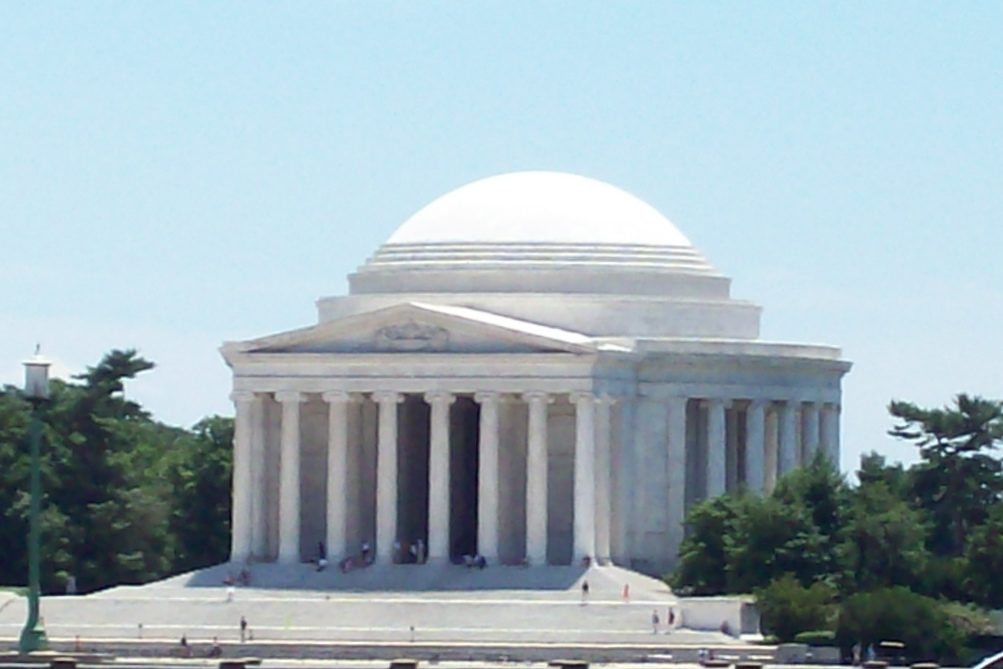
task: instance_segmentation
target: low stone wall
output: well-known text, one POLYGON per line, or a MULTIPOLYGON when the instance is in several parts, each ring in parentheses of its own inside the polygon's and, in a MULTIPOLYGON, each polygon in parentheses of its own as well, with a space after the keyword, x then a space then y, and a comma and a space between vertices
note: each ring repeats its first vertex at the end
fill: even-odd
POLYGON ((689 629, 705 631, 721 631, 725 626, 731 636, 759 634, 760 615, 753 601, 736 597, 680 597, 678 603, 681 619, 677 621, 678 625, 689 629))

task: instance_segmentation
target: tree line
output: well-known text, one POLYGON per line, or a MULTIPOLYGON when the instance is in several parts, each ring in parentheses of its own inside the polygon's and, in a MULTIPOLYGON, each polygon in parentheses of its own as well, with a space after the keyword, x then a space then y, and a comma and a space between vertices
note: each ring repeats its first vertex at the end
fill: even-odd
MULTIPOLYGON (((43 592, 61 592, 72 575, 80 591, 86 592, 120 584, 140 584, 227 560, 230 536, 232 418, 208 416, 189 429, 165 425, 124 394, 124 382, 154 368, 154 363, 139 356, 135 350, 112 350, 97 365, 68 381, 52 380, 49 400, 39 406, 42 429, 41 468, 43 495, 41 521, 41 581, 43 592)), ((18 387, 6 386, 0 389, 0 584, 24 584, 28 573, 26 539, 28 533, 31 405, 18 387)))
POLYGON ((823 456, 781 477, 772 493, 764 496, 738 493, 708 500, 689 509, 686 519, 687 535, 681 546, 678 569, 667 578, 677 591, 699 594, 756 594, 766 630, 782 641, 793 641, 799 634, 832 639, 845 648, 857 643, 869 644, 891 639, 904 641, 914 657, 958 658, 994 630, 985 611, 1003 608, 1003 466, 994 452, 1003 442, 1003 403, 960 393, 947 407, 931 409, 896 400, 887 407, 895 422, 890 434, 916 445, 920 458, 914 465, 890 464, 876 452, 863 456, 854 486, 823 456))

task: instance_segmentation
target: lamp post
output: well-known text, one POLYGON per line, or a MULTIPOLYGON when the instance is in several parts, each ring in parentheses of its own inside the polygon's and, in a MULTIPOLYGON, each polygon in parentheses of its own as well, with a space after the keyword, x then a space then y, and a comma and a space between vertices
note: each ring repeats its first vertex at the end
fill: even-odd
POLYGON ((48 648, 48 639, 39 615, 40 579, 40 502, 41 494, 40 471, 40 449, 41 431, 40 406, 49 397, 48 369, 51 363, 40 356, 36 348, 35 356, 23 363, 25 367, 25 396, 32 405, 31 434, 30 513, 30 525, 28 542, 29 579, 28 616, 20 637, 19 648, 20 653, 24 654, 48 648))

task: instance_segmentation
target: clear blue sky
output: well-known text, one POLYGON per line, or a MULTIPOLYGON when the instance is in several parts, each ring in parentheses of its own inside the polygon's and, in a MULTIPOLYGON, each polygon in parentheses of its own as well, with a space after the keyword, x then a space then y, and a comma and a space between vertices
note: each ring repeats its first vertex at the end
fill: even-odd
POLYGON ((207 413, 231 413, 228 371, 216 351, 221 342, 277 332, 313 323, 315 298, 344 292, 346 276, 412 213, 432 199, 479 177, 522 169, 561 169, 605 180, 643 198, 668 216, 733 282, 733 295, 764 305, 764 339, 839 344, 856 366, 844 383, 844 469, 855 468, 860 452, 875 450, 910 461, 914 450, 888 438, 885 405, 893 397, 938 406, 960 391, 1003 397, 1003 232, 1003 4, 997 2, 767 3, 584 2, 366 2, 1 3, 0 21, 0 382, 21 384, 20 362, 40 342, 62 371, 79 371, 113 347, 134 347, 160 365, 128 388, 161 420, 188 425, 207 413))

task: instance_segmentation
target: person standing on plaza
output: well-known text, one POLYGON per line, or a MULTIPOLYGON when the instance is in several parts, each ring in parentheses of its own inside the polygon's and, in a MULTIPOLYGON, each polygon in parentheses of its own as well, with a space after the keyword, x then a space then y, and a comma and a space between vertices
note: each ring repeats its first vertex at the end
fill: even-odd
POLYGON ((652 628, 653 634, 657 634, 659 628, 660 622, 660 618, 657 609, 652 610, 651 618, 652 628))
POLYGON ((240 621, 240 643, 245 643, 248 625, 246 618, 243 616, 241 616, 240 621))

